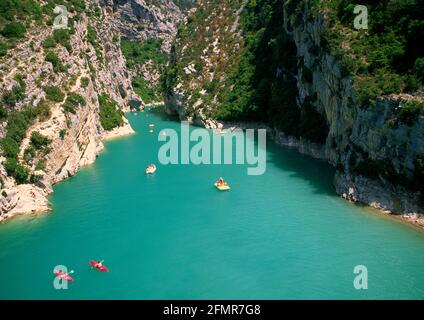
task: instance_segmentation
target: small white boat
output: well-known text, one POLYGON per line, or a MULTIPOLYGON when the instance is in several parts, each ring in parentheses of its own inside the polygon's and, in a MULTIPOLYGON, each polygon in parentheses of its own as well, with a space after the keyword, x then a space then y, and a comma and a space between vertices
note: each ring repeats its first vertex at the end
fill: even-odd
POLYGON ((154 164, 149 165, 146 169, 146 174, 154 174, 156 172, 157 168, 154 164))

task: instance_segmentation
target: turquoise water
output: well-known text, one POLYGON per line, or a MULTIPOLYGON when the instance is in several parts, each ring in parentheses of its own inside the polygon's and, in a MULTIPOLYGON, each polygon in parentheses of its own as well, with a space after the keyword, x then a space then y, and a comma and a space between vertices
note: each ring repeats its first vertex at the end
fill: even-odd
POLYGON ((333 171, 327 164, 304 157, 293 151, 277 147, 268 140, 267 153, 267 172, 261 176, 248 176, 244 165, 215 166, 173 165, 163 166, 157 163, 157 153, 160 146, 156 136, 161 128, 180 128, 179 124, 156 112, 127 115, 137 135, 109 142, 95 164, 82 170, 74 177, 55 186, 51 199, 53 212, 36 218, 18 218, 0 226, 0 298, 100 299, 339 299, 424 298, 424 232, 341 200, 334 194, 331 182, 333 171), (69 290, 54 290, 52 269, 61 263, 74 271, 75 282, 69 284, 69 290), (368 267, 368 290, 355 290, 353 269, 357 264, 368 267), (89 271, 89 259, 104 259, 110 273, 89 271), (231 184, 231 192, 220 193, 212 185, 218 176, 224 176, 231 184), (144 169, 151 161, 158 164, 158 171, 154 176, 145 176, 144 169), (148 123, 156 123, 155 134, 149 133, 148 123))

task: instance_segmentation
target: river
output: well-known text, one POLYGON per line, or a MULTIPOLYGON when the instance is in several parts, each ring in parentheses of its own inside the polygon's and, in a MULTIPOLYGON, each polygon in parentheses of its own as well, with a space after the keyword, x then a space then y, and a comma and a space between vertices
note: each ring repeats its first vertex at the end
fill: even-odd
POLYGON ((157 160, 158 150, 162 143, 157 141, 159 130, 166 128, 179 130, 180 124, 157 110, 127 116, 137 134, 106 143, 106 148, 94 165, 84 168, 75 176, 55 186, 51 201, 53 209, 51 213, 35 217, 18 217, 0 227, 0 299, 339 299, 424 299, 424 232, 369 209, 350 204, 336 196, 332 186, 333 168, 323 162, 311 159, 267 141, 267 169, 263 176, 247 176, 247 165, 160 165, 157 160), (72 275, 75 280, 66 290, 56 290, 53 285, 53 267, 63 265, 75 271, 72 275), (353 269, 359 265, 366 266, 368 273, 368 290, 355 290, 353 269), (232 184, 230 192, 220 192, 212 186, 219 176, 223 176, 232 184), (102 259, 111 272, 105 273, 89 269, 89 259, 102 259), (154 176, 146 176, 144 168, 154 161, 159 168, 154 176), (149 132, 149 123, 155 123, 154 133, 149 132))

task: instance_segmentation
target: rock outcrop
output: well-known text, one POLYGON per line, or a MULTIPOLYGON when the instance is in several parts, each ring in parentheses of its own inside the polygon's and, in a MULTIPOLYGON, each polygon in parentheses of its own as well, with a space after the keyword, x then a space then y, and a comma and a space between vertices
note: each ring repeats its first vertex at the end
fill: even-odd
MULTIPOLYGON (((159 70, 149 61, 135 71, 127 69, 127 63, 121 51, 121 38, 127 38, 142 42, 148 39, 162 39, 162 50, 168 54, 177 31, 177 25, 185 14, 170 0, 87 0, 82 3, 64 2, 68 10, 68 29, 69 39, 67 32, 54 34, 55 27, 45 27, 50 17, 44 16, 40 25, 33 22, 24 39, 11 49, 6 57, 1 58, 0 75, 0 96, 22 85, 23 94, 8 107, 8 112, 20 112, 30 105, 36 109, 44 108, 44 115, 32 122, 21 142, 16 160, 23 170, 28 171, 29 176, 25 183, 18 184, 5 168, 7 160, 4 156, 0 158, 1 193, 0 198, 0 222, 17 214, 43 212, 49 209, 48 195, 52 192, 53 185, 77 173, 80 168, 94 162, 97 156, 104 148, 102 141, 132 134, 134 132, 127 120, 123 117, 121 126, 104 129, 101 117, 101 101, 112 101, 123 113, 133 108, 144 108, 144 103, 134 91, 132 85, 132 78, 139 71, 149 85, 159 86, 159 70), (34 132, 49 140, 49 147, 39 151, 35 151, 30 139, 34 132), (46 88, 53 86, 63 92, 65 97, 46 97, 46 88), (74 110, 69 110, 66 100, 71 95, 74 110)), ((8 120, 0 123, 0 139, 7 135, 8 120)))
POLYGON ((107 12, 112 12, 116 18, 114 24, 123 36, 133 39, 141 40, 141 41, 152 38, 159 38, 163 40, 163 47, 164 51, 169 52, 177 30, 177 26, 183 17, 181 10, 175 5, 173 1, 165 0, 158 0, 154 1, 144 0, 103 0, 103 4, 106 8, 107 12))
MULTIPOLYGON (((130 101, 139 99, 132 90, 131 81, 120 48, 120 43, 114 40, 116 32, 113 17, 104 12, 98 21, 92 21, 82 12, 80 19, 74 23, 74 31, 69 40, 71 50, 58 44, 54 50, 61 61, 66 61, 66 72, 55 72, 51 63, 45 61, 44 57, 47 50, 43 48, 43 42, 53 31, 45 28, 35 28, 29 36, 31 44, 27 41, 17 46, 12 53, 15 58, 6 60, 2 70, 8 73, 3 78, 3 92, 13 87, 13 77, 16 72, 24 73, 23 66, 27 65, 31 67, 24 80, 26 85, 25 99, 17 103, 14 110, 22 110, 26 104, 36 106, 47 96, 43 89, 47 86, 58 86, 65 94, 64 101, 69 94, 77 94, 83 98, 86 103, 77 107, 74 112, 65 112, 63 102, 49 102, 49 115, 46 119, 38 120, 28 129, 20 147, 18 158, 37 179, 34 183, 17 184, 13 178, 8 176, 4 168, 5 158, 0 159, 0 173, 3 183, 0 199, 0 222, 17 214, 35 213, 49 210, 48 196, 52 191, 53 185, 77 173, 80 168, 94 162, 97 156, 103 149, 103 140, 134 133, 130 125, 125 118, 122 126, 109 131, 102 129, 100 115, 99 94, 107 94, 122 111, 129 111, 130 101), (30 137, 33 132, 39 133, 50 140, 49 150, 43 158, 44 168, 39 169, 29 162, 24 161, 24 152, 30 144, 30 137), (89 27, 97 37, 94 42, 87 39, 87 34, 89 27)), ((2 126, 2 137, 7 133, 7 121, 2 126)))
MULTIPOLYGON (((303 114, 313 111, 311 118, 320 117, 326 128, 320 132, 323 136, 313 142, 303 136, 302 129, 309 130, 311 125, 296 128, 296 137, 277 129, 273 129, 273 136, 278 144, 295 148, 300 152, 329 162, 338 169, 334 181, 336 192, 350 201, 359 202, 393 213, 420 217, 424 212, 423 197, 417 186, 416 165, 417 158, 424 156, 424 120, 421 116, 411 124, 398 123, 394 120, 410 100, 424 101, 423 97, 418 94, 414 96, 403 94, 379 97, 373 106, 363 107, 359 103, 352 78, 343 70, 340 62, 329 51, 322 39, 326 21, 325 14, 311 11, 307 1, 301 5, 288 1, 284 4, 278 3, 269 12, 278 12, 280 19, 275 19, 273 28, 281 27, 281 31, 269 30, 264 26, 257 34, 272 33, 271 41, 263 45, 270 47, 270 42, 276 43, 283 37, 286 45, 278 51, 269 48, 269 59, 274 61, 275 69, 267 73, 261 69, 264 79, 244 80, 259 83, 255 90, 260 91, 261 80, 279 92, 277 87, 294 84, 295 98, 293 103, 296 110, 288 110, 300 116, 289 120, 298 121, 303 114), (289 64, 275 62, 277 54, 291 60, 289 64), (290 52, 291 56, 280 51, 290 52)), ((226 1, 219 9, 210 2, 201 0, 198 7, 202 9, 201 15, 194 12, 187 25, 189 37, 177 38, 172 74, 168 78, 167 106, 169 112, 177 112, 182 119, 187 119, 198 125, 209 126, 209 123, 215 123, 214 116, 220 107, 219 97, 230 96, 236 79, 233 74, 233 84, 226 80, 230 75, 218 73, 223 67, 230 71, 233 62, 243 60, 246 69, 246 62, 242 56, 251 58, 263 52, 249 52, 243 38, 243 30, 231 28, 239 21, 240 8, 246 3, 239 1, 230 8, 226 1), (205 26, 197 20, 206 15, 209 23, 205 26), (206 33, 201 43, 193 42, 206 33), (218 26, 216 30, 210 29, 209 25, 218 26), (200 52, 200 56, 192 52, 200 52), (214 92, 212 97, 207 95, 214 92)), ((265 14, 257 6, 249 14, 265 14)), ((286 110, 284 104, 289 105, 291 101, 282 101, 280 108, 286 110)), ((267 106, 275 111, 277 106, 267 106)), ((279 116, 272 114, 272 120, 279 116)), ((267 64, 261 68, 271 68, 267 64)))
POLYGON ((357 100, 352 79, 348 76, 342 74, 339 62, 323 48, 320 36, 324 26, 325 16, 320 15, 311 21, 309 11, 304 11, 301 22, 288 18, 285 28, 296 44, 299 67, 296 77, 297 81, 299 106, 306 100, 313 101, 313 105, 320 114, 324 115, 329 128, 324 150, 320 154, 324 154, 328 161, 339 168, 334 180, 336 192, 351 201, 364 203, 379 209, 397 214, 413 214, 424 213, 424 204, 420 192, 411 190, 388 179, 378 172, 383 164, 392 176, 404 176, 409 181, 414 180, 415 159, 424 153, 424 119, 419 119, 411 127, 403 124, 394 126, 390 121, 406 101, 420 97, 401 95, 378 98, 374 107, 361 108, 357 100), (369 177, 370 172, 364 172, 367 166, 371 168, 377 166, 375 175, 369 177), (307 72, 312 73, 311 82, 305 81, 307 72))

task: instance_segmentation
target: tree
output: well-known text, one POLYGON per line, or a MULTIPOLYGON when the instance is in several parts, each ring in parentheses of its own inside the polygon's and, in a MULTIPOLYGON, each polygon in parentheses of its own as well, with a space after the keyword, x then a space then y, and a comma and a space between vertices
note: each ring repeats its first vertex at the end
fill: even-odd
POLYGON ((26 32, 26 28, 25 27, 22 23, 18 22, 10 22, 4 27, 1 33, 4 37, 9 38, 23 38, 26 32))

